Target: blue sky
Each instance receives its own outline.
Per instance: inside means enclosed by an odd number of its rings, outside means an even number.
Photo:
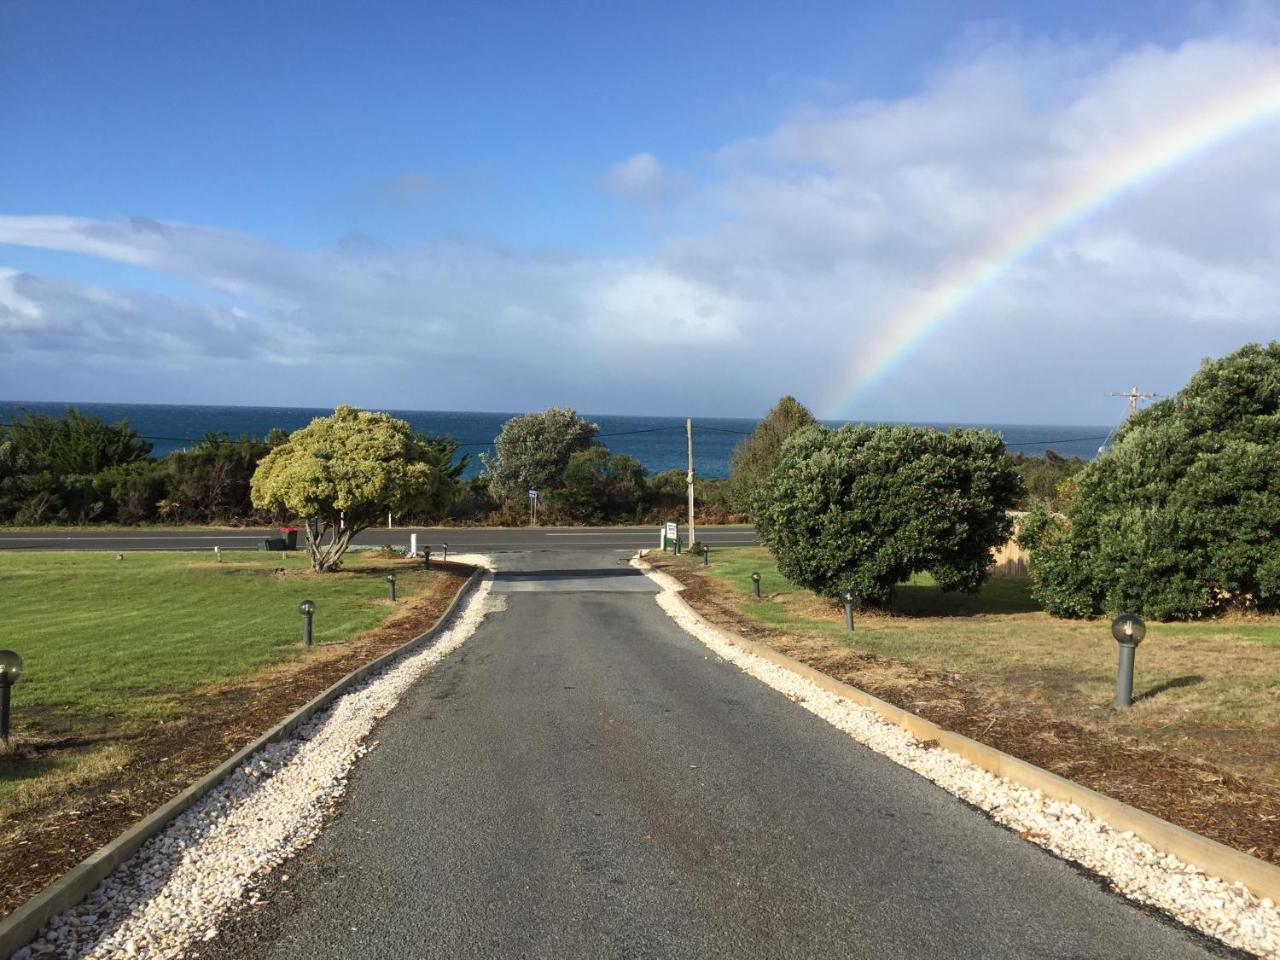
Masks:
[[[1100,111],[1091,129],[1175,121],[1179,105],[1149,98],[1219,61],[1265,72],[1277,51],[1274,9],[1264,4],[542,4],[538,5],[34,3],[7,4],[0,26],[0,314],[0,398],[510,409],[568,403],[600,412],[758,414],[784,391],[817,400],[843,375],[833,358],[873,339],[903,298],[1052,180],[1045,172],[1088,154],[1088,144],[1062,145],[1083,112]],[[1093,422],[1108,416],[1112,375],[1085,373],[1101,328],[1118,349],[1145,352],[1139,368],[1157,390],[1175,389],[1200,359],[1278,329],[1275,292],[1250,281],[1268,267],[1255,250],[1229,262],[1195,244],[1206,228],[1267,241],[1274,213],[1256,210],[1259,185],[1238,178],[1278,160],[1273,132],[1261,130],[1196,167],[1200,206],[1188,207],[1186,235],[1150,221],[1178,184],[1175,175],[1063,241],[850,408],[819,413],[900,419]],[[1081,295],[1079,257],[1106,257],[1105,271],[1078,305],[1103,316],[1063,316],[1062,294]],[[1123,257],[1143,265],[1126,289]],[[957,212],[979,190],[979,216]],[[1244,86],[1257,79],[1240,67],[1229,82]]]

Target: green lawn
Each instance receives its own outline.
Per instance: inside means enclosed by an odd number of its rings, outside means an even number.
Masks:
[[[400,595],[410,595],[426,581],[422,568],[382,557],[350,554],[341,573],[314,576],[300,554],[229,552],[216,564],[211,553],[129,552],[119,561],[113,553],[0,553],[0,646],[16,649],[25,659],[24,675],[14,690],[15,732],[39,739],[69,735],[82,736],[179,713],[185,691],[246,674],[269,663],[305,655],[300,645],[302,619],[296,607],[304,597],[316,601],[315,643],[335,643],[376,624],[390,612],[384,569],[396,564]]]

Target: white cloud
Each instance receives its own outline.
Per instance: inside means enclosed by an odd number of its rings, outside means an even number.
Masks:
[[[643,152],[632,155],[612,166],[605,175],[604,184],[609,191],[626,198],[651,202],[671,200],[684,192],[689,186],[687,177],[681,173],[668,170],[652,153]]]
[[[714,179],[698,187],[645,152],[621,161],[605,180],[620,195],[719,212],[717,226],[665,238],[654,250],[629,256],[521,253],[475,242],[438,243],[396,251],[369,241],[298,251],[230,230],[142,219],[120,222],[49,216],[0,216],[0,242],[99,256],[173,275],[212,292],[208,303],[186,302],[0,271],[0,376],[36,357],[118,358],[120,363],[149,361],[199,374],[205,356],[264,371],[303,356],[370,385],[364,402],[494,409],[567,401],[587,409],[663,409],[726,413],[760,411],[784,391],[812,400],[840,395],[851,361],[893,331],[905,303],[1057,192],[1147,133],[1166,128],[1248,90],[1279,61],[1280,42],[1264,31],[1243,36],[1216,36],[1167,48],[1016,40],[971,41],[914,94],[897,100],[861,100],[797,113],[762,135],[719,146]],[[1139,375],[1162,393],[1174,390],[1199,359],[1280,331],[1280,118],[1271,118],[1143,181],[1068,229],[1050,236],[955,313],[906,363],[849,412],[866,417],[1089,421],[1112,416],[1108,392]],[[341,399],[282,392],[300,403]],[[656,391],[652,370],[672,371]]]

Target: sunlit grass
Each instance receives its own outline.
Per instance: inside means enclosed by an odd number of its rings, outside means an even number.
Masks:
[[[223,552],[224,562],[215,563],[211,552],[129,552],[119,561],[113,553],[0,553],[0,645],[18,650],[25,660],[24,674],[13,692],[17,731],[51,737],[72,731],[80,736],[128,721],[173,716],[181,710],[184,691],[240,676],[271,663],[304,655],[300,645],[302,621],[296,605],[305,597],[317,602],[313,636],[317,644],[335,643],[377,623],[390,612],[384,575],[392,560],[350,554],[341,573],[314,575],[300,554]],[[401,594],[416,591],[427,575],[419,568],[401,563],[397,568]]]

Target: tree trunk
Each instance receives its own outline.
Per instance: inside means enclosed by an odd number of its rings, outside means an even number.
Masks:
[[[364,529],[367,525],[348,525],[339,531],[337,523],[329,522],[320,525],[314,540],[311,535],[310,525],[307,526],[307,545],[313,571],[320,573],[331,572],[337,569],[353,537]],[[327,533],[330,539],[328,543],[323,542]]]

